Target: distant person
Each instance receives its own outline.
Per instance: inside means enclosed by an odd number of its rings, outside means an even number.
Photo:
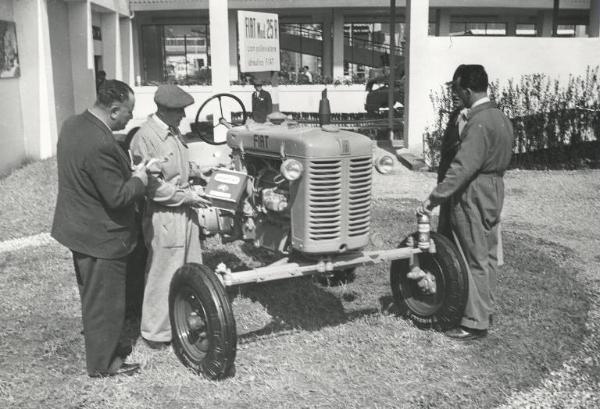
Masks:
[[[454,91],[453,82],[449,82],[448,85],[452,100],[453,108],[449,115],[449,119],[442,137],[440,153],[440,158],[437,173],[437,183],[441,183],[444,179],[449,168],[457,152],[460,145],[460,135],[466,123],[468,108],[465,108],[463,102]],[[451,204],[449,200],[440,205],[437,231],[453,241],[454,241],[450,224],[450,216]],[[460,72],[462,65],[456,70],[455,77]]]
[[[467,302],[460,325],[446,332],[447,336],[461,340],[479,339],[486,336],[494,306],[497,266],[498,227],[504,199],[504,185],[503,176],[510,163],[512,154],[513,130],[510,120],[487,97],[488,77],[482,65],[460,65],[453,76],[453,90],[469,110],[466,123],[460,135],[460,145],[443,179],[418,209],[418,213],[429,212],[438,205],[450,201],[450,225],[466,258],[469,278],[469,292]]]
[[[133,91],[127,84],[114,80],[107,80],[101,86],[94,106],[81,114],[68,118],[63,124],[57,144],[58,194],[52,229],[52,237],[71,250],[81,301],[88,376],[99,377],[129,374],[139,371],[139,364],[124,363],[126,356],[131,350],[131,345],[120,344],[125,316],[127,258],[136,245],[135,202],[143,196],[148,179],[145,166],[141,165],[131,171],[129,159],[113,136],[113,132],[123,129],[131,118],[135,102]]]
[[[310,71],[308,66],[304,66],[303,69],[302,75],[304,79],[304,82],[309,84],[313,83],[313,77],[311,72]]]
[[[390,65],[390,54],[387,52],[385,52],[380,56],[381,64],[384,68],[385,67]]]
[[[177,269],[187,263],[202,263],[202,255],[200,237],[200,230],[196,213],[192,207],[204,207],[209,203],[192,189],[189,183],[190,177],[197,176],[198,166],[190,161],[188,147],[178,128],[185,113],[184,108],[194,103],[192,96],[176,85],[167,84],[158,86],[154,98],[158,110],[145,121],[132,139],[131,150],[134,158],[146,160],[157,157],[161,162],[158,176],[151,176],[148,184],[146,206],[142,219],[144,238],[148,252],[146,267],[146,281],[142,307],[141,334],[147,346],[153,349],[162,349],[168,347],[172,338],[168,300],[170,283]]]
[[[270,93],[263,89],[263,81],[257,78],[254,82],[255,93],[253,91],[252,98],[252,115],[253,119],[257,122],[262,123],[266,122],[267,117],[272,111],[272,101]]]
[[[102,84],[106,81],[106,72],[102,70],[99,70],[96,76],[96,87],[97,93]]]

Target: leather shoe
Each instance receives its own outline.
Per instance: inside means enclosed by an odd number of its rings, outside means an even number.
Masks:
[[[170,346],[170,342],[165,342],[146,340],[148,339],[143,338],[145,343],[150,349],[157,350],[161,350],[166,349]]]
[[[94,377],[98,377],[102,378],[106,377],[123,376],[130,376],[135,374],[140,371],[140,363],[124,363],[116,370],[103,373],[98,373],[89,376]]]
[[[454,339],[465,341],[478,339],[486,337],[488,332],[487,329],[479,330],[481,329],[475,329],[459,326],[448,331],[444,334],[447,336]]]

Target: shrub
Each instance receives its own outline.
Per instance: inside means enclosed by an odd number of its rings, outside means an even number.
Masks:
[[[511,120],[514,128],[514,151],[513,166],[552,168],[587,166],[594,163],[598,148],[593,148],[592,152],[576,147],[584,142],[588,146],[595,146],[600,132],[600,90],[599,67],[592,68],[588,67],[584,76],[570,76],[567,82],[562,86],[557,79],[553,79],[544,74],[535,74],[523,75],[519,81],[509,80],[502,88],[497,81],[490,85],[490,97]],[[442,135],[452,108],[451,92],[446,88],[441,88],[440,92],[431,92],[430,98],[437,115],[433,125],[425,130],[424,137],[425,159],[431,168],[437,168]],[[546,163],[527,163],[534,158],[541,159]],[[587,152],[592,155],[586,159],[576,157]],[[539,154],[544,150],[548,154]],[[566,159],[568,165],[563,166]]]

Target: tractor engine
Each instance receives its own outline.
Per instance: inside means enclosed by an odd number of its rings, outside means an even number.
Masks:
[[[228,146],[232,149],[233,169],[218,168],[212,175],[204,191],[216,208],[200,209],[199,215],[204,221],[205,231],[250,241],[256,246],[284,253],[293,251],[308,255],[336,254],[363,248],[368,244],[370,222],[373,142],[365,136],[326,125],[318,128],[299,127],[293,121],[280,124],[251,124],[230,129],[227,135]]]

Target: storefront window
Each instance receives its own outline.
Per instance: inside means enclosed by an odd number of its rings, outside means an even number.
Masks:
[[[280,79],[282,83],[318,83],[322,82],[322,45],[323,36],[321,24],[302,24],[296,23],[292,24],[284,23],[280,25],[281,40],[280,45],[280,58],[281,66]],[[309,76],[303,75],[303,67],[307,66],[312,77],[312,80]]]
[[[487,36],[505,36],[507,33],[507,23],[483,22],[452,22],[450,28],[450,35],[464,35]]]
[[[359,23],[353,23],[345,24],[344,29],[345,44],[350,53],[346,52],[344,56],[344,75],[353,82],[365,82],[369,77],[372,70],[378,68],[389,65],[390,55],[390,24],[386,23]],[[395,45],[396,43],[395,55],[403,55],[404,23],[397,23],[395,30]]]
[[[142,50],[143,82],[147,84],[174,82],[182,84],[192,84],[207,85],[211,84],[209,33],[207,25],[144,25],[142,29]]]

